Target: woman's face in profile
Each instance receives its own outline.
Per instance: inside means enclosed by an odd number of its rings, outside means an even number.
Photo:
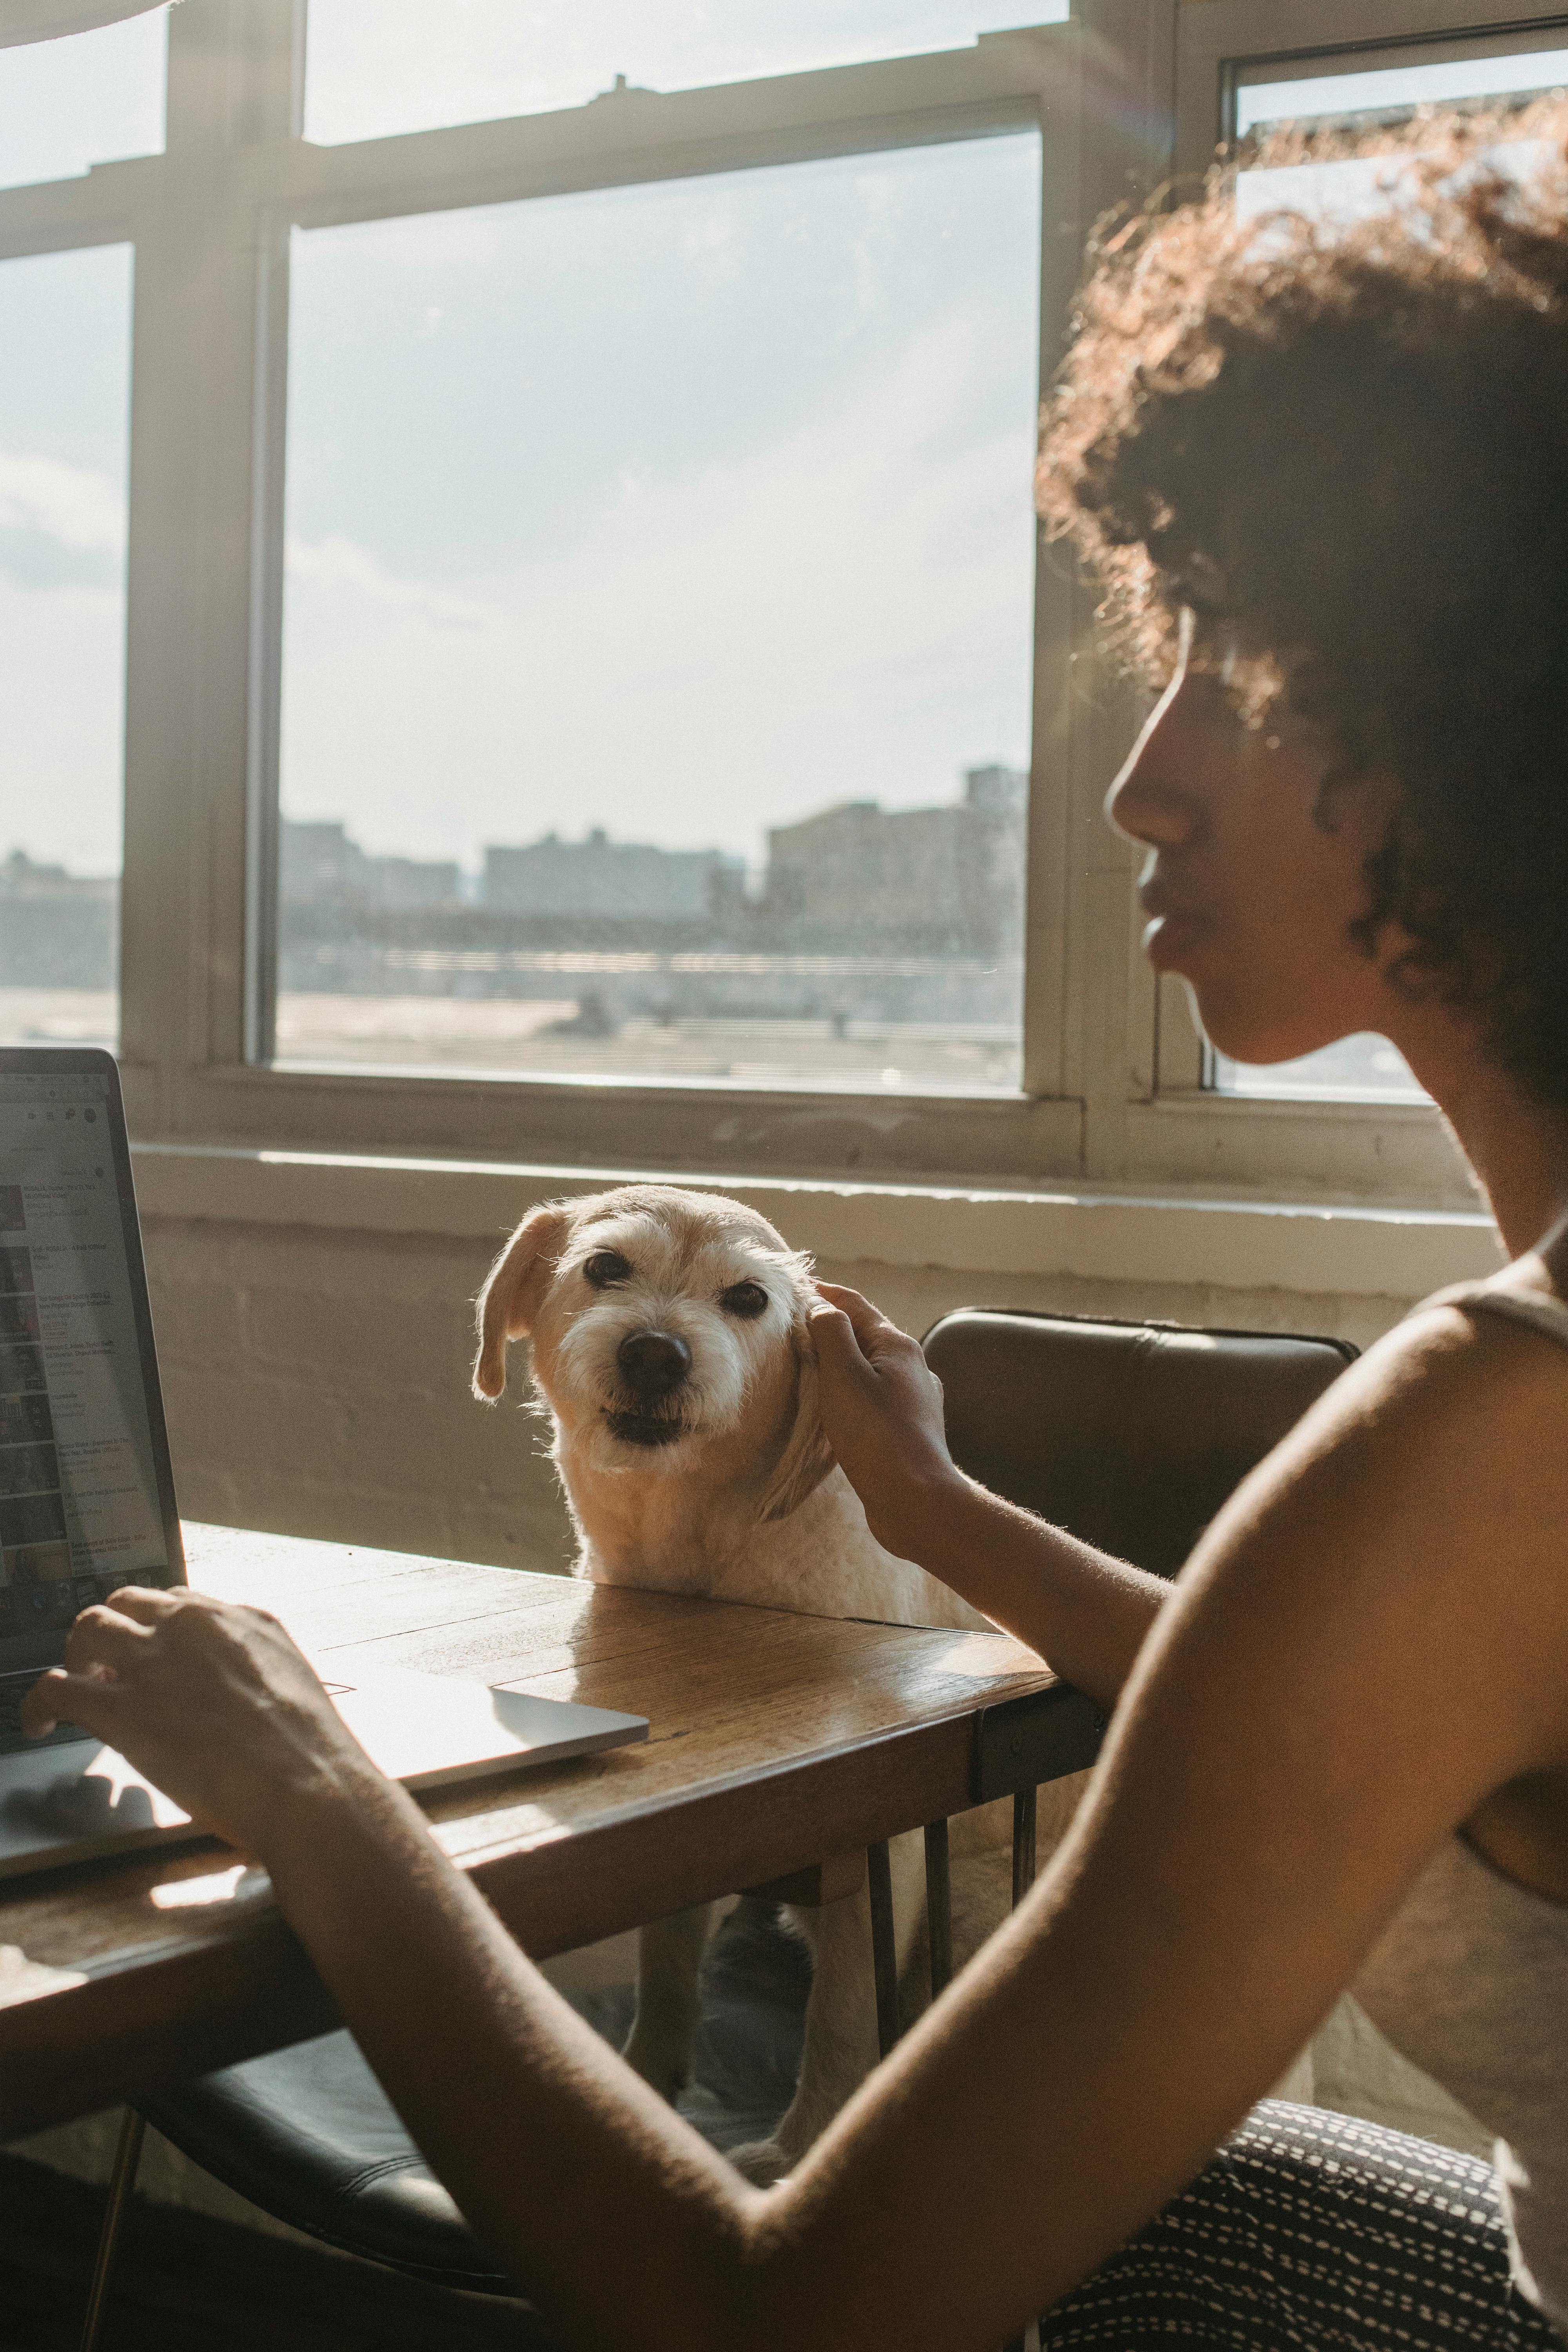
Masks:
[[[1184,614],[1178,668],[1108,796],[1107,812],[1113,825],[1151,850],[1142,875],[1145,951],[1157,971],[1177,973],[1190,984],[1205,1033],[1216,1049],[1240,1062],[1265,1063],[1294,1058],[1358,1031],[1386,1031],[1401,1006],[1384,974],[1394,948],[1369,958],[1349,932],[1370,901],[1364,863],[1384,840],[1393,793],[1373,779],[1337,788],[1324,814],[1317,809],[1328,753],[1290,714],[1276,708],[1250,727],[1238,713],[1218,676],[1189,666],[1191,620]]]

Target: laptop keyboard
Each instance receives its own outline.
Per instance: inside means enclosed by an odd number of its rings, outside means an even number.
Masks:
[[[32,1740],[22,1731],[19,1716],[22,1699],[38,1677],[37,1669],[18,1673],[0,1674],[0,1754],[77,1742],[88,1737],[79,1727],[62,1724],[43,1740]]]

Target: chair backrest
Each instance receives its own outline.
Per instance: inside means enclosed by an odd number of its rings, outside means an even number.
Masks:
[[[924,1354],[943,1383],[949,1443],[956,1463],[985,1486],[1110,1553],[1163,1576],[1175,1575],[1207,1524],[1247,1472],[1269,1452],[1358,1353],[1349,1343],[1325,1339],[1200,1329],[1016,1311],[965,1309],[943,1317],[925,1336]]]

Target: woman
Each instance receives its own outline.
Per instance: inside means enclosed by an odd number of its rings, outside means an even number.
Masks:
[[[1562,654],[1568,633],[1568,180],[1523,196],[1474,164],[1483,134],[1453,134],[1440,167],[1411,166],[1399,215],[1320,247],[1302,227],[1235,228],[1225,191],[1125,240],[1097,277],[1044,445],[1042,504],[1110,582],[1112,623],[1169,684],[1111,795],[1113,821],[1151,850],[1144,883],[1152,961],[1187,980],[1215,1045],[1255,1063],[1382,1030],[1440,1103],[1493,1203],[1513,1262],[1494,1288],[1417,1313],[1342,1379],[1208,1530],[1173,1593],[990,1497],[954,1472],[919,1349],[854,1295],[827,1288],[816,1329],[831,1437],[884,1543],[931,1569],[1118,1712],[1076,1829],[1022,1909],[779,2188],[752,2191],[624,2068],[551,1991],[340,1726],[313,1675],[270,1619],[185,1595],[126,1592],[77,1621],[66,1664],[28,1701],[34,1729],[63,1715],[120,1747],[209,1827],[255,1854],[405,2121],[479,2231],[571,2341],[597,2346],[993,2347],[1047,2307],[1047,2342],[1551,2344],[1568,2312],[1568,2120],[1561,2021],[1568,1967],[1568,823]],[[1515,2277],[1486,2168],[1394,2136],[1267,2103],[1234,2131],[1352,1981],[1399,2038],[1514,2143]]]

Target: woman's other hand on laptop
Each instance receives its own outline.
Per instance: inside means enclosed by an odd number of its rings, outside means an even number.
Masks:
[[[260,1853],[270,1842],[267,1832],[293,1798],[340,1799],[365,1778],[384,1788],[382,1777],[344,1726],[315,1673],[279,1622],[263,1610],[216,1601],[191,1591],[127,1588],[78,1617],[68,1636],[64,1666],[45,1673],[22,1702],[23,1728],[39,1738],[62,1720],[78,1725],[115,1749],[208,1831],[247,1851]]]

